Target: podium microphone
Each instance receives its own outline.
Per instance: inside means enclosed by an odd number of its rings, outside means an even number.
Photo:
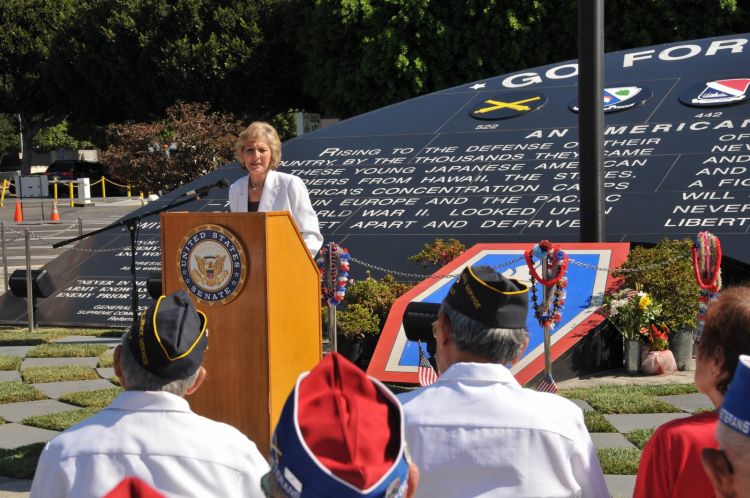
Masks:
[[[210,191],[219,188],[226,188],[230,185],[226,178],[221,178],[220,180],[212,184],[207,185],[191,190],[187,191],[183,196],[205,195]]]

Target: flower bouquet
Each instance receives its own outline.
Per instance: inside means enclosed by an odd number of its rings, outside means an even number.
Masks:
[[[606,295],[602,309],[609,320],[615,325],[626,340],[633,341],[639,340],[641,336],[640,330],[648,327],[661,314],[661,306],[654,302],[649,294],[639,289],[624,288]]]
[[[664,324],[658,324],[652,323],[647,327],[641,328],[640,333],[647,338],[649,344],[650,350],[647,354],[641,366],[641,371],[646,374],[655,375],[673,373],[677,371],[677,366],[672,351],[668,350],[668,340],[669,328]]]

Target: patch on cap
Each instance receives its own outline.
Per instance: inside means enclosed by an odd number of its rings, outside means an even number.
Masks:
[[[407,460],[403,431],[403,417],[400,404],[390,391],[376,380],[368,377],[358,368],[337,353],[330,353],[309,373],[301,375],[286,402],[273,436],[270,450],[271,476],[286,496],[296,498],[353,498],[357,497],[398,498],[405,496],[409,464]]]
[[[142,314],[138,324],[132,327],[127,338],[131,351],[141,366],[156,376],[173,380],[186,378],[193,374],[201,365],[208,344],[206,326],[207,322],[205,314],[197,310],[188,296],[182,289],[168,296],[161,296],[156,303]]]
[[[529,287],[519,281],[507,278],[488,266],[479,266],[471,267],[467,266],[451,287],[445,299],[448,304],[457,311],[480,322],[490,328],[497,328],[520,329],[525,328],[528,314],[528,295]]]
[[[737,367],[735,373],[724,398],[720,413],[720,418],[721,422],[736,431],[746,436],[750,436],[750,356],[746,355],[740,355]]]

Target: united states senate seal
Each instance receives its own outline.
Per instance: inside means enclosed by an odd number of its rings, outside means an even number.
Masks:
[[[177,260],[178,273],[187,290],[193,294],[199,301],[211,305],[222,305],[230,302],[239,294],[245,281],[248,265],[245,252],[237,237],[227,228],[212,224],[205,224],[193,228],[184,238],[179,246],[179,252]]]

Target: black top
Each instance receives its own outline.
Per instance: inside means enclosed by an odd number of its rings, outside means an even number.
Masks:
[[[259,204],[259,200],[258,202],[254,202],[248,201],[248,212],[258,212]]]

